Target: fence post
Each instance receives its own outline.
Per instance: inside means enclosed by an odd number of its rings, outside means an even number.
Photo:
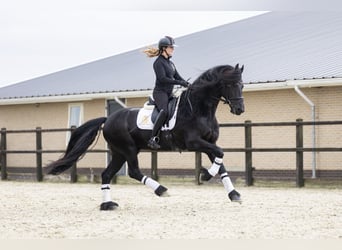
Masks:
[[[78,164],[74,163],[71,168],[70,177],[70,182],[72,183],[76,183],[77,181],[77,165]]]
[[[42,131],[41,127],[36,127],[36,166],[36,178],[38,182],[41,182],[43,179],[42,162]]]
[[[304,186],[303,169],[303,126],[302,124],[303,120],[301,119],[297,119],[296,122],[297,122],[296,129],[296,186],[298,187],[302,187]]]
[[[245,157],[245,183],[248,187],[249,186],[253,185],[253,175],[252,156],[252,150],[251,152],[252,146],[252,129],[251,122],[252,121],[248,120],[246,121],[245,122],[245,150],[246,148]]]
[[[152,164],[151,171],[151,175],[152,179],[156,180],[157,182],[159,178],[158,173],[157,166],[158,168],[158,158],[157,153],[156,151],[152,151],[151,154],[151,166]]]
[[[0,156],[0,160],[1,176],[1,180],[6,180],[7,178],[7,157],[6,152],[7,148],[6,135],[6,128],[2,128],[1,131],[1,137],[0,152],[1,150]]]
[[[198,185],[202,184],[200,180],[200,176],[202,165],[202,161],[201,152],[195,152],[195,181],[197,185]]]
[[[77,167],[76,162],[72,165],[70,175],[70,182],[72,183],[76,183],[77,181]],[[70,130],[71,132],[70,131],[71,135],[76,128],[76,126],[71,126]]]

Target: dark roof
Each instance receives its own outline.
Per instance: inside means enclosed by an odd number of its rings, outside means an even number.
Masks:
[[[342,16],[340,12],[270,12],[265,14],[177,38],[176,42],[179,46],[176,50],[173,60],[182,76],[193,80],[206,69],[222,64],[234,65],[238,63],[246,65],[242,80],[247,83],[267,82],[309,78],[329,78],[342,76]],[[153,89],[154,83],[154,75],[152,67],[154,59],[147,58],[142,52],[141,48],[129,52],[113,56],[23,82],[0,88],[0,99],[94,93],[147,90]]]

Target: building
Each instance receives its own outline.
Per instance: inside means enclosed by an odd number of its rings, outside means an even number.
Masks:
[[[173,59],[183,77],[195,79],[204,70],[220,64],[245,64],[245,70],[243,74],[246,112],[238,117],[230,115],[226,106],[220,105],[217,116],[220,123],[239,123],[248,120],[255,122],[271,122],[294,121],[298,118],[308,121],[321,121],[340,120],[342,113],[342,55],[340,47],[342,40],[342,16],[337,12],[271,12],[262,15],[177,38],[176,41],[179,46]],[[7,129],[62,128],[78,125],[87,120],[106,115],[123,104],[129,107],[141,107],[151,93],[154,83],[152,67],[153,59],[146,58],[139,48],[132,51],[26,81],[0,88],[0,126]],[[294,127],[278,127],[276,128],[253,128],[253,147],[291,147],[295,146]],[[305,146],[311,147],[314,141],[317,147],[340,147],[342,139],[341,125],[316,127],[314,138],[312,131],[313,127],[305,127]],[[253,165],[257,170],[288,169],[295,170],[295,153],[277,153],[256,153],[253,159]],[[310,153],[305,153],[305,170],[310,171],[314,162],[319,173],[331,172],[331,176],[342,176],[340,153],[319,152],[315,154],[315,160]],[[173,154],[179,153],[163,153],[159,160],[160,168],[178,170],[193,169],[194,163],[193,153],[183,153],[181,160],[175,165]],[[240,147],[244,146],[243,129],[239,128],[222,129],[218,144],[223,147]],[[33,135],[21,134],[10,134],[7,139],[8,149],[35,149],[35,140]],[[104,169],[108,157],[100,154],[88,154],[78,164],[79,168],[92,169]],[[43,136],[43,149],[64,149],[69,135],[51,133]],[[10,155],[7,160],[9,166],[31,168],[35,166],[35,155]],[[243,153],[226,153],[224,161],[231,171],[243,171],[244,167]],[[140,157],[142,168],[150,168],[150,155],[144,152]],[[48,154],[43,157],[44,164],[58,158],[59,154]],[[106,145],[102,137],[94,148],[105,149]]]

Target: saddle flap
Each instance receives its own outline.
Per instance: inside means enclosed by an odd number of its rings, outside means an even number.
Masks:
[[[153,128],[153,124],[159,112],[158,111],[155,107],[154,105],[150,105],[148,100],[144,105],[144,107],[139,110],[137,118],[137,124],[138,128],[143,129],[152,130]],[[172,130],[175,125],[176,121],[178,106],[180,99],[181,98],[174,98],[169,102],[168,109],[169,107],[169,112],[168,122],[163,126],[161,130]]]
[[[168,116],[166,120],[167,123],[174,115],[176,109],[177,103],[178,98],[174,97],[170,99],[168,105]],[[153,111],[152,116],[151,118],[153,123],[155,122],[158,115],[159,114],[159,110],[155,107]],[[153,101],[154,103],[154,100]]]

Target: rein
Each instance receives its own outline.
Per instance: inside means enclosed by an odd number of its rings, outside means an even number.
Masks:
[[[185,93],[185,98],[187,101],[189,105],[191,113],[193,113],[193,107],[189,97],[190,97],[190,94],[191,88],[188,88],[186,92]]]

